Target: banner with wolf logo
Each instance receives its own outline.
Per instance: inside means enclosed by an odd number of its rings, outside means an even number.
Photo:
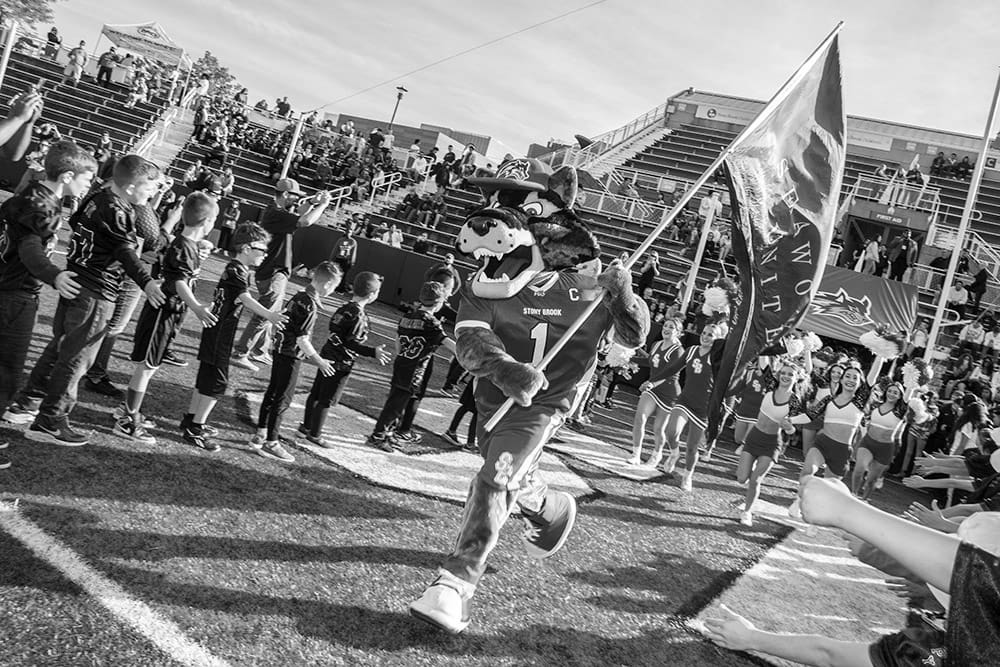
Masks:
[[[793,77],[794,83],[782,100],[773,100],[761,112],[762,120],[731,147],[724,163],[732,204],[733,252],[739,275],[740,300],[730,317],[730,333],[724,345],[709,406],[708,438],[714,437],[721,423],[723,399],[741,390],[743,368],[765,348],[773,344],[801,320],[820,285],[834,229],[845,160],[845,118],[842,100],[838,39],[835,33]]]
[[[914,286],[828,265],[821,283],[800,326],[820,335],[858,344],[861,335],[874,329],[877,323],[886,325],[892,329],[908,332],[913,329],[917,317],[918,289]]]

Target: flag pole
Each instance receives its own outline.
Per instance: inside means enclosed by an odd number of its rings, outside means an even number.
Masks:
[[[744,138],[764,123],[771,114],[775,106],[786,98],[808,70],[837,35],[843,26],[842,20],[790,77],[759,113],[716,158],[704,172],[680,198],[643,241],[623,263],[624,269],[629,270],[664,232],[668,226],[695,194],[714,174],[731,152]],[[543,371],[575,334],[602,302],[602,298],[598,296],[585,309],[535,366],[536,370]],[[514,404],[513,399],[508,398],[484,425],[484,431],[490,432]],[[701,259],[698,255],[689,278],[686,294],[693,288],[692,275],[696,277],[697,266]],[[704,233],[698,248],[703,252],[704,246]]]
[[[980,156],[975,165],[966,200],[960,220],[945,279],[937,305],[924,356],[924,361],[930,364],[937,343],[947,303],[970,222],[973,209],[979,192],[998,108],[998,100],[1000,100],[1000,71],[998,77],[984,133]]]

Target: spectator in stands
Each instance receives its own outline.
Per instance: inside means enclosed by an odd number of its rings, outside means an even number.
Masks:
[[[431,173],[433,176],[439,192],[442,192],[450,186],[450,174],[449,167],[450,163],[442,162],[437,162],[432,165]]]
[[[719,191],[714,191],[709,195],[704,196],[700,201],[698,212],[699,220],[704,223],[706,222],[710,226],[716,218],[722,213],[723,207]]]
[[[429,254],[430,244],[427,232],[421,232],[414,241],[412,248],[413,252],[424,255]]]
[[[98,60],[98,71],[96,80],[98,84],[102,85],[107,88],[111,86],[111,79],[114,68],[118,61],[115,47],[111,46],[108,50],[101,54]]]
[[[386,138],[384,134],[382,133],[381,128],[375,127],[370,133],[368,137],[368,147],[372,154],[377,154],[380,150]]]
[[[234,199],[220,212],[220,221],[218,225],[219,231],[217,250],[223,253],[232,251],[231,242],[236,227],[239,221],[241,215],[240,204],[239,200]]]
[[[222,171],[221,175],[222,197],[231,197],[232,195],[235,183],[235,178],[233,172],[232,167],[226,166]]]
[[[198,105],[195,111],[193,121],[194,128],[193,137],[195,141],[200,143],[204,139],[205,132],[209,119],[209,106],[206,101],[202,101]]]
[[[201,159],[198,159],[185,171],[182,177],[182,180],[187,187],[194,189],[196,185],[203,177],[206,171]]]
[[[948,165],[948,161],[943,151],[939,151],[937,155],[932,162],[930,173],[931,176],[944,176]]]
[[[648,289],[652,288],[656,278],[660,276],[659,254],[654,250],[641,267],[636,289],[637,294],[642,294]]]
[[[403,199],[396,211],[398,219],[404,220],[408,222],[414,222],[421,203],[421,197],[415,191],[411,190]]]
[[[979,355],[985,338],[986,332],[981,322],[977,319],[965,325],[959,332],[957,350],[960,355],[964,351],[970,352],[974,357]]]
[[[974,310],[978,311],[982,298],[986,291],[989,274],[985,267],[981,267],[979,271],[973,276],[973,281],[965,286],[969,294],[969,304]]]
[[[228,161],[229,149],[225,139],[216,139],[211,145],[205,157],[205,162],[206,166],[218,163],[219,168],[225,167]]]
[[[71,50],[68,55],[69,59],[64,71],[63,77],[58,85],[62,85],[71,79],[75,88],[78,85],[88,58],[85,48],[86,44],[84,40],[81,40],[78,46]]]
[[[396,225],[392,224],[388,230],[382,234],[380,241],[394,248],[402,248],[403,239],[403,235]]]
[[[968,293],[964,286],[957,281],[953,281],[950,292],[947,298],[947,306],[957,312],[960,318],[964,318],[966,304],[968,300]]]
[[[889,267],[888,249],[885,244],[878,244],[878,257],[875,269],[875,275],[879,277],[884,277]]]
[[[444,197],[444,191],[438,191],[425,204],[419,216],[419,224],[430,229],[435,230],[444,218],[447,206]]]
[[[954,176],[959,179],[966,180],[970,178],[974,166],[971,162],[969,156],[964,156],[961,161],[954,168]]]
[[[62,41],[62,37],[59,35],[57,26],[52,26],[47,35],[47,43],[45,53],[45,57],[55,60],[61,47]]]
[[[996,361],[998,357],[998,352],[1000,352],[1000,323],[996,323],[989,325],[983,325],[986,331],[982,345],[982,351],[983,355],[992,358]],[[1000,366],[995,372],[995,377],[1000,377]]]
[[[456,157],[452,145],[448,145],[447,151],[443,157],[442,160],[444,164],[449,166],[455,161]]]
[[[730,232],[727,230],[721,234],[718,245],[718,258],[723,267],[723,271],[725,271],[725,263],[732,249],[732,241]]]
[[[113,152],[113,144],[109,132],[105,130],[100,138],[94,151],[94,156],[98,163],[99,164],[107,159]]]
[[[912,238],[910,229],[906,229],[903,234],[894,238],[890,244],[888,257],[890,268],[890,273],[889,278],[892,280],[902,281],[905,271],[913,266],[916,260],[917,254],[917,244]]]
[[[914,330],[911,335],[907,345],[906,356],[909,359],[914,359],[923,358],[928,340],[928,323],[924,320],[919,320]]]
[[[349,138],[355,136],[355,129],[353,120],[349,120],[340,125],[340,132],[341,136]]]
[[[234,97],[234,102],[240,106],[246,106],[248,103],[248,89],[244,86]]]
[[[48,140],[43,140],[38,144],[37,148],[26,156],[27,169],[23,173],[20,181],[14,190],[14,194],[19,194],[33,181],[42,179],[45,175],[44,162],[51,144]]]
[[[268,104],[265,99],[261,99],[254,105],[254,109],[261,112],[268,112],[269,110]]]
[[[287,100],[287,95],[276,102],[276,108],[277,112],[280,117],[285,118],[289,117],[291,110],[291,106]]]
[[[407,171],[407,174],[414,183],[418,184],[424,180],[424,175],[427,170],[428,165],[428,161],[423,155],[417,154],[413,160],[410,167]]]
[[[128,98],[123,107],[129,109],[134,108],[137,104],[146,102],[148,97],[148,87],[144,78],[140,77],[136,77],[132,85]]]

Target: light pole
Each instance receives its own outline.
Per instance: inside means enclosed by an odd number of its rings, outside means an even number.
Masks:
[[[391,133],[394,122],[398,109],[400,102],[404,95],[408,91],[405,87],[401,86],[396,86],[397,96],[394,108],[388,127],[387,134]]]

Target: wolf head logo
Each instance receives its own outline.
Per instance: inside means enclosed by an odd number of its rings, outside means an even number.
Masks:
[[[860,298],[854,298],[841,287],[834,293],[822,291],[817,292],[812,302],[812,312],[836,318],[851,326],[862,327],[874,324],[871,314],[871,300],[867,295]]]

